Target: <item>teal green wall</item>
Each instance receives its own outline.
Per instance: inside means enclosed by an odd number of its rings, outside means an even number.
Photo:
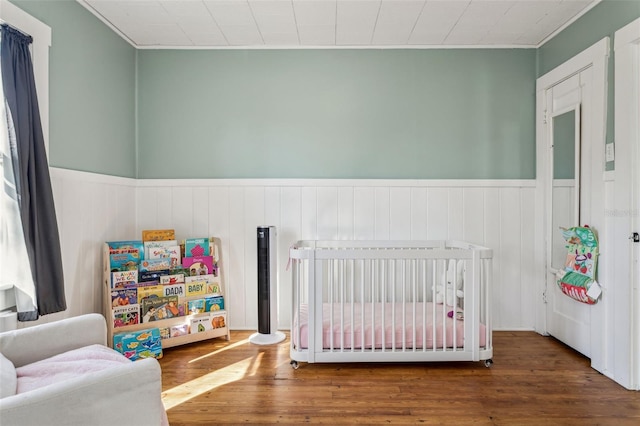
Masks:
[[[605,0],[539,49],[347,50],[201,50],[197,51],[135,50],[74,0],[33,1],[15,0],[15,4],[52,27],[53,43],[50,54],[50,161],[53,166],[126,177],[155,178],[317,177],[323,178],[484,178],[526,179],[535,177],[535,79],[640,15],[640,0]],[[608,141],[613,142],[613,61],[610,62]]]
[[[135,78],[136,50],[74,0],[54,1],[11,0],[14,4],[52,28],[52,46],[50,50],[50,130],[49,153],[50,164],[55,167],[94,172],[103,174],[130,177],[136,177],[135,139],[136,135],[135,112]]]
[[[615,139],[614,128],[614,61],[615,53],[613,49],[614,33],[622,27],[640,17],[640,0],[604,0],[575,22],[542,46],[537,51],[537,77],[541,76],[607,36],[611,39],[608,69],[607,134],[606,143],[613,143]],[[613,161],[606,165],[607,170],[612,170],[614,166]]]
[[[138,52],[139,178],[467,178],[526,179],[535,177],[535,51],[531,49],[369,50],[216,50],[212,51],[144,50]]]

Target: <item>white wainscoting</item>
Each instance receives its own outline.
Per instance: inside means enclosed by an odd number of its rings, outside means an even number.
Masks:
[[[230,328],[235,329],[257,329],[256,228],[261,225],[275,225],[278,231],[279,297],[279,326],[286,329],[290,324],[290,301],[289,274],[286,270],[289,245],[301,239],[458,239],[488,246],[494,250],[494,325],[495,329],[532,330],[535,324],[535,308],[542,296],[537,294],[533,264],[534,238],[535,185],[535,181],[497,180],[282,180],[266,179],[242,180],[138,180],[53,168],[51,174],[60,231],[68,308],[67,312],[44,316],[39,322],[47,322],[84,313],[102,311],[101,275],[101,250],[103,241],[140,238],[142,229],[174,228],[179,238],[206,236],[219,236],[222,241],[221,265],[225,278]]]
[[[36,322],[19,326],[27,326],[93,312],[102,312],[102,244],[108,240],[128,239],[136,237],[136,180],[70,170],[51,168],[51,178],[61,243],[67,310],[63,312],[44,316]]]
[[[179,238],[213,235],[222,238],[222,268],[225,276],[229,324],[232,329],[257,329],[257,294],[256,227],[263,225],[275,225],[278,232],[279,298],[279,324],[282,329],[290,326],[291,295],[289,274],[286,270],[289,246],[299,239],[460,239],[494,248],[494,328],[499,329],[535,329],[535,305],[542,296],[536,295],[533,270],[535,181],[418,180],[295,180],[256,179],[252,180],[139,180],[137,192],[137,216],[136,237],[143,229],[174,228]]]

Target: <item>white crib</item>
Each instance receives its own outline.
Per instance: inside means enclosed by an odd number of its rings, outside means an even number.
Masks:
[[[293,290],[290,356],[292,366],[298,368],[298,362],[414,362],[437,361],[484,361],[487,367],[492,364],[491,293],[492,250],[464,242],[452,241],[298,241],[290,250]]]

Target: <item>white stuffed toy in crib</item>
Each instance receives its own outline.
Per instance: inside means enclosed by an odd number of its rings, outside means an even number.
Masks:
[[[442,282],[436,286],[436,303],[441,304],[446,300],[446,305],[450,306],[454,306],[454,291],[457,298],[460,299],[464,297],[464,294],[462,290],[463,286],[464,270],[464,262],[462,261],[449,260],[449,263],[446,271],[444,272]]]

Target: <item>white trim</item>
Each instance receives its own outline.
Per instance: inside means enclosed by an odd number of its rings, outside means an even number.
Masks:
[[[579,13],[572,18],[545,38],[539,44],[535,46],[536,49],[542,47],[546,43],[552,39],[583,16],[592,9],[599,4],[603,0],[596,0],[586,7]]]
[[[168,186],[172,187],[215,186],[269,186],[288,187],[311,186],[326,186],[349,187],[355,186],[374,187],[380,186],[399,187],[502,187],[528,187],[532,188],[536,186],[536,180],[490,180],[450,179],[446,180],[434,179],[354,179],[299,179],[295,178],[287,179],[262,178],[248,179],[137,179],[137,186],[142,187]]]
[[[214,46],[172,45],[140,45],[132,44],[136,49],[145,50],[161,50],[165,49],[170,50],[395,50],[400,49],[423,50],[487,49],[535,49],[536,45],[532,44],[528,45],[297,45],[293,46],[289,45],[235,45],[231,46],[227,45]]]
[[[95,183],[103,183],[141,187],[196,187],[200,186],[215,187],[227,186],[238,187],[252,187],[256,186],[269,187],[299,187],[303,186],[320,187],[328,186],[335,187],[378,187],[382,186],[389,187],[436,187],[441,188],[445,187],[468,188],[536,188],[536,181],[532,179],[528,180],[506,179],[502,180],[498,179],[490,180],[474,179],[418,179],[414,180],[408,179],[302,179],[294,178],[286,179],[264,178],[240,179],[218,178],[204,179],[177,179],[173,178],[161,179],[141,179],[122,177],[55,167],[50,168],[52,177],[79,179],[83,181]]]
[[[615,170],[609,170],[603,172],[603,181],[608,182],[616,181],[615,180]]]
[[[52,43],[51,28],[45,24],[6,0],[0,0],[0,20],[8,24],[33,38],[32,47],[32,58],[36,88],[37,93],[46,152],[48,158],[49,148],[49,49]]]
[[[590,66],[595,62],[609,55],[609,37],[606,37],[547,73],[537,79],[536,84],[536,92],[544,91],[558,84]]]
[[[612,219],[614,260],[613,279],[616,284],[616,298],[615,311],[620,321],[626,319],[625,325],[614,331],[613,339],[616,350],[612,364],[614,379],[629,389],[640,390],[640,246],[629,241],[632,232],[640,232],[640,219],[637,214],[640,209],[640,174],[637,167],[640,156],[640,19],[637,19],[615,32],[615,109],[616,159],[615,166],[618,178],[614,185],[613,211],[624,213]]]
[[[640,19],[635,20],[619,30],[615,32],[614,45],[614,51],[622,47],[626,47],[627,44],[636,43],[640,43]]]
[[[101,183],[105,184],[136,187],[137,183],[136,179],[123,177],[113,176],[89,172],[66,169],[54,167],[50,167],[50,174],[52,178],[71,179],[75,179],[89,183]]]
[[[138,46],[107,19],[99,13],[93,8],[87,4],[85,0],[75,0],[109,28],[116,34],[119,36],[134,48],[138,48]]]

